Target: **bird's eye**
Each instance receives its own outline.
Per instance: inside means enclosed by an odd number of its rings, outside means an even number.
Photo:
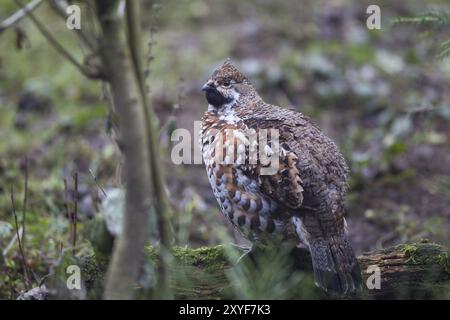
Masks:
[[[225,87],[229,87],[231,85],[231,81],[227,79],[226,78],[223,82],[223,86]]]

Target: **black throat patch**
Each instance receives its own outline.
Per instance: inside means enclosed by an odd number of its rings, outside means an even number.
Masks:
[[[217,108],[232,101],[232,99],[224,97],[217,89],[211,87],[206,90],[205,95],[208,102],[208,103]]]

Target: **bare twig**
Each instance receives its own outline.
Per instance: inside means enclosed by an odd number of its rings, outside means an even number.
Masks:
[[[422,113],[436,111],[437,108],[436,108],[432,106],[427,105],[423,106],[420,106],[411,108],[405,111],[405,113],[413,114],[418,113]]]
[[[4,20],[4,21],[0,23],[0,34],[20,21],[25,17],[32,11],[36,9],[43,1],[41,0],[33,0],[21,9],[16,12],[8,18]]]
[[[25,254],[24,249],[22,245],[21,237],[19,233],[19,227],[18,218],[15,206],[14,192],[14,188],[12,184],[11,187],[11,191],[10,196],[11,200],[12,212],[14,216],[15,221],[15,225],[16,235],[19,247],[23,268],[25,283],[26,288],[29,289],[31,286],[30,280],[28,274],[28,269]]]
[[[24,193],[22,209],[23,214],[22,225],[22,231],[23,229],[22,235],[21,242],[22,240],[22,244],[25,248],[26,227],[26,215],[27,211],[28,193],[28,156],[25,157],[24,170],[25,181],[24,184]]]
[[[76,252],[77,233],[78,207],[78,174],[76,171],[73,176],[74,184],[74,210],[72,216],[72,222],[73,226],[72,231],[73,229],[72,242],[72,248],[73,256],[75,256]]]
[[[62,241],[59,242],[59,246],[58,250],[59,254],[63,254],[62,253],[64,249],[64,245]]]
[[[98,79],[103,78],[101,74],[98,70],[92,70],[83,65],[76,60],[56,39],[46,28],[36,17],[31,11],[28,11],[27,14],[41,33],[54,48],[70,62],[84,75],[89,78]],[[20,0],[14,0],[19,7],[24,8],[23,2]]]
[[[38,286],[39,288],[44,285],[45,281],[47,280],[50,275],[51,277],[51,273],[44,275],[39,281]]]
[[[95,41],[89,32],[85,32],[83,26],[83,29],[76,29],[74,30],[82,41],[87,47],[93,51],[96,51],[96,46]],[[57,13],[64,19],[68,18],[67,9],[69,5],[67,1],[65,0],[52,0],[50,3],[52,7],[55,11]]]
[[[72,217],[69,202],[69,193],[67,180],[68,179],[64,178],[64,193],[65,203],[66,215],[69,220],[69,226],[70,242],[72,239],[73,230]]]
[[[151,23],[149,29],[149,39],[147,51],[146,62],[144,73],[145,77],[144,81],[147,81],[150,76],[151,72],[151,64],[154,59],[153,52],[154,47],[157,43],[155,39],[155,35],[158,31],[157,23],[158,13],[160,9],[160,5],[159,0],[153,0],[152,3],[151,14],[150,19]],[[148,95],[150,92],[150,88],[148,85],[146,89]]]
[[[90,168],[89,171],[93,179],[97,186],[101,191],[106,198],[107,196],[107,194],[103,188],[98,181],[96,176]]]
[[[4,257],[5,256],[6,256],[14,245],[17,240],[17,231],[16,233],[10,241],[6,246],[2,253]],[[20,227],[18,233],[21,238],[22,236],[22,231],[23,231],[22,227]]]

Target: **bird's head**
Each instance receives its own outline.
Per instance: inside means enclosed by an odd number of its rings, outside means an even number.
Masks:
[[[223,64],[214,71],[209,79],[202,88],[205,93],[206,98],[209,104],[215,108],[219,109],[227,105],[231,105],[239,99],[243,95],[253,89],[247,77],[240,72],[231,62],[228,58]]]

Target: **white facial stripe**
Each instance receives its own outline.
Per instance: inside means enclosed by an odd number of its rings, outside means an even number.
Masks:
[[[233,100],[229,103],[224,105],[223,107],[225,107],[225,108],[233,106],[238,100],[240,98],[240,94],[236,91],[235,90],[231,90],[232,94],[232,98]]]

